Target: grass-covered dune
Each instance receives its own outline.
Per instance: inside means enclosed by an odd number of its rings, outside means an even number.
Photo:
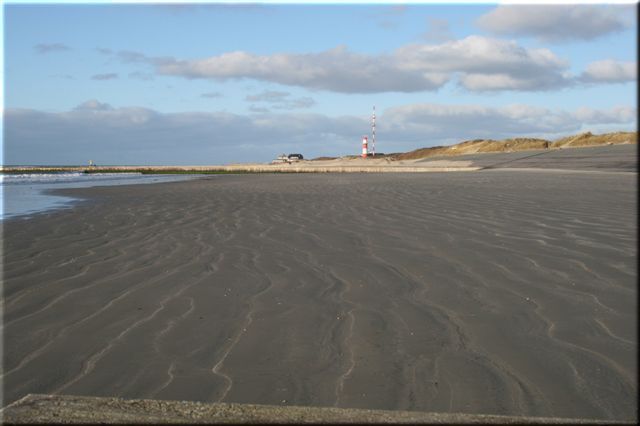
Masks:
[[[481,153],[510,152],[529,150],[552,149],[606,145],[629,144],[637,144],[637,132],[617,132],[598,135],[587,132],[580,134],[566,137],[553,141],[535,138],[513,138],[501,140],[485,139],[478,139],[466,141],[453,145],[423,148],[404,153],[394,154],[393,158],[397,160],[407,160],[424,158],[436,156],[451,156]]]

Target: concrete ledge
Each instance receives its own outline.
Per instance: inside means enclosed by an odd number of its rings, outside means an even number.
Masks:
[[[64,423],[108,423],[112,424],[135,423],[206,423],[211,424],[224,423],[379,423],[468,424],[635,424],[634,421],[624,421],[483,415],[455,413],[436,413],[329,408],[218,403],[207,403],[151,400],[127,400],[116,398],[86,397],[59,395],[44,395],[30,394],[0,410],[0,422],[9,424]]]

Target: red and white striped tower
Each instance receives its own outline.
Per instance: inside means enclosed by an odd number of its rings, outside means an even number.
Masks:
[[[364,135],[362,141],[362,155],[361,153],[362,158],[366,158],[368,153],[368,139],[366,135]]]
[[[376,118],[375,111],[375,105],[373,106],[372,125],[372,156],[375,156],[375,122]]]

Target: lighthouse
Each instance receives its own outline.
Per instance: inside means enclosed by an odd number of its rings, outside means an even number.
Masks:
[[[362,140],[362,155],[361,153],[362,158],[366,158],[368,153],[368,137],[365,135]]]

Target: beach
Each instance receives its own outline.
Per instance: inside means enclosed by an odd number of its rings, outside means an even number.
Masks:
[[[85,199],[73,208],[4,222],[3,369],[4,405],[31,393],[350,408],[628,420],[637,418],[637,173],[618,172],[612,167],[600,171],[495,169],[460,173],[272,174],[216,175],[189,181],[157,184],[71,189],[56,193]]]

